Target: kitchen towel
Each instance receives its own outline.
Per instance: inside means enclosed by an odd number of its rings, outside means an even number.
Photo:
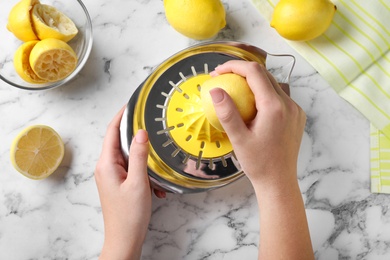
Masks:
[[[370,139],[371,143],[371,192],[390,193],[390,51],[390,0],[333,0],[332,2],[338,7],[330,27],[324,34],[313,40],[305,42],[286,41],[315,68],[340,96],[349,102],[365,116],[371,123]],[[273,10],[279,0],[252,0],[256,8],[267,20],[271,21]]]

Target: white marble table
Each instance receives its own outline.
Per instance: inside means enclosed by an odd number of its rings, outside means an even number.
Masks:
[[[160,62],[176,52],[196,43],[180,35],[169,26],[165,18],[162,1],[136,0],[84,0],[93,21],[94,33],[94,46],[89,60],[79,76],[69,84],[53,90],[37,92],[18,90],[0,81],[0,259],[97,259],[103,240],[103,226],[101,210],[93,173],[107,125],[111,119],[128,100],[135,89]],[[216,38],[247,42],[272,53],[288,53],[296,55],[297,63],[291,79],[291,95],[304,109],[308,118],[299,159],[299,182],[306,206],[312,240],[317,260],[342,259],[390,259],[390,225],[389,196],[369,193],[369,122],[350,105],[338,96],[312,67],[288,46],[274,31],[255,9],[249,0],[223,0],[227,13],[227,26]],[[245,177],[233,184],[210,192],[188,195],[168,194],[166,199],[153,198],[153,211],[149,231],[143,250],[143,259],[256,259],[259,238],[258,210],[252,186]],[[49,178],[41,181],[32,181],[17,173],[10,164],[9,148],[13,139],[20,130],[31,124],[48,124],[59,132],[66,144],[66,154],[59,170]]]

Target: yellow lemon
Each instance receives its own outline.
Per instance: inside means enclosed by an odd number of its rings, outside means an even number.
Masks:
[[[245,78],[239,75],[231,73],[222,74],[212,78],[204,82],[201,86],[201,101],[205,115],[209,122],[213,126],[219,130],[224,132],[223,128],[218,119],[209,91],[215,88],[221,88],[227,92],[234,102],[242,118],[245,123],[249,123],[255,117],[257,112],[254,95],[249,86]]]
[[[37,84],[41,83],[45,83],[46,81],[41,79],[35,74],[30,65],[29,58],[32,48],[39,42],[35,40],[36,41],[30,41],[26,42],[20,46],[17,50],[14,55],[14,61],[13,61],[15,69],[18,74],[21,78],[27,82]]]
[[[63,41],[57,39],[49,38],[38,42],[31,51],[29,60],[31,67],[37,76],[42,79],[51,82],[57,81],[63,79],[73,72],[76,67],[77,63],[77,56],[73,49],[69,45]]]
[[[10,150],[10,156],[11,162],[15,169],[25,176],[32,179],[42,179],[47,177],[53,173],[59,166],[64,156],[64,145],[62,139],[55,130],[48,126],[42,125],[35,125],[26,128],[20,132],[14,140]]]
[[[39,39],[44,40],[42,39],[53,38],[58,39],[67,42],[71,40],[79,32],[73,21],[54,7],[52,6],[41,4],[34,5],[31,16],[33,27]]]
[[[299,41],[307,41],[316,38],[325,32],[330,25],[336,10],[337,10],[336,6],[329,0],[281,0],[275,7],[271,22],[271,27],[275,28],[278,33],[283,37],[290,40]]]
[[[33,30],[32,25],[30,14],[31,10],[35,4],[39,4],[39,0],[22,0],[16,4],[11,10],[8,17],[7,29],[15,35],[19,39],[25,42],[34,40],[38,40],[38,38]]]
[[[226,16],[224,7],[220,0],[164,0],[164,4],[165,14],[168,21],[173,28],[180,33],[190,38],[198,40],[208,39],[216,35],[226,24],[225,16]]]

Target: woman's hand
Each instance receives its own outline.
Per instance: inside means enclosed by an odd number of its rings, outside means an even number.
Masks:
[[[151,210],[152,200],[151,189],[147,172],[147,160],[149,148],[148,137],[147,132],[143,130],[138,131],[133,139],[130,149],[128,164],[121,153],[119,127],[124,108],[115,116],[108,128],[104,141],[101,155],[96,167],[95,176],[100,198],[104,220],[105,232],[105,239],[103,248],[100,259],[139,259],[141,254],[142,247],[146,234],[151,215]],[[157,191],[156,194],[159,197],[165,197],[165,193]]]
[[[235,73],[245,77],[254,94],[257,111],[256,117],[248,125],[244,123],[231,98],[221,89],[214,89],[210,91],[218,117],[232,144],[238,160],[243,170],[250,180],[255,190],[260,212],[260,242],[259,259],[272,259],[309,260],[314,259],[304,206],[297,179],[297,164],[298,154],[306,120],[306,116],[302,110],[289,96],[261,64],[243,61],[230,61],[217,67],[212,74]]]
[[[234,73],[245,77],[255,97],[257,111],[257,115],[251,123],[247,125],[242,120],[231,99],[226,92],[221,89],[213,89],[210,93],[212,97],[217,114],[233,146],[236,155],[244,171],[253,184],[269,187],[275,184],[281,185],[283,181],[290,181],[297,178],[296,171],[289,170],[296,168],[298,154],[306,120],[305,114],[302,110],[289,96],[263,66],[253,62],[239,61],[230,61],[217,67],[212,74],[214,76],[225,73]]]

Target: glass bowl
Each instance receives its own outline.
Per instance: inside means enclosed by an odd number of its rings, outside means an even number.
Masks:
[[[53,6],[70,18],[75,24],[79,31],[77,35],[70,41],[68,43],[76,53],[78,58],[78,62],[74,71],[68,76],[60,81],[44,83],[45,84],[33,84],[26,82],[18,76],[14,68],[13,61],[13,57],[16,50],[23,42],[19,40],[10,32],[6,28],[10,11],[18,1],[6,0],[8,1],[2,1],[0,11],[0,79],[5,82],[15,87],[27,90],[41,90],[54,88],[63,85],[73,79],[78,74],[85,64],[91,51],[93,40],[91,19],[85,6],[81,0],[64,0],[60,1],[56,0],[41,0],[40,3]]]

